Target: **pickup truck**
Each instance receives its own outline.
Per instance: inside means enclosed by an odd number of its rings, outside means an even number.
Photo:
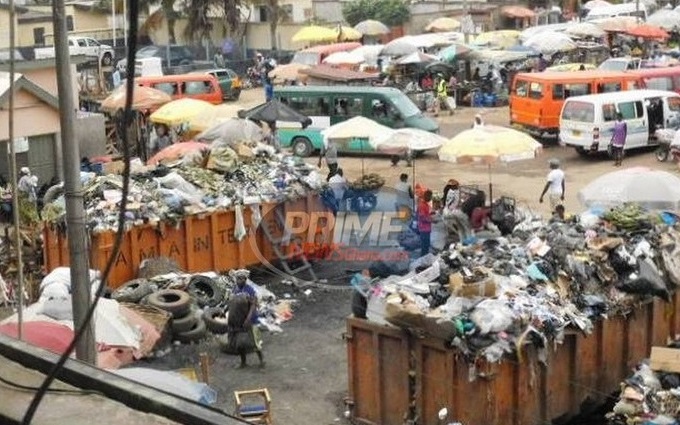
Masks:
[[[113,63],[114,51],[111,46],[101,44],[95,39],[87,37],[69,36],[68,39],[69,49],[70,55],[82,55],[90,57],[96,57],[103,66],[109,66]],[[55,57],[55,50],[53,45],[48,47],[34,49],[35,59],[46,59]]]

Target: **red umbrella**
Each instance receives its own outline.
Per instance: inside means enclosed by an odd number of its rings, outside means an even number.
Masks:
[[[160,90],[148,87],[140,86],[135,86],[133,89],[132,110],[144,110],[155,109],[173,100],[172,97],[166,93]],[[124,85],[114,90],[109,96],[102,101],[101,105],[101,109],[105,111],[112,112],[122,109],[124,109],[127,97],[126,86]]]
[[[155,165],[162,162],[178,160],[184,157],[185,155],[196,152],[209,149],[210,145],[204,143],[192,141],[186,142],[179,142],[165,148],[160,151],[147,161],[147,165]]]
[[[22,336],[24,341],[32,345],[60,354],[64,353],[73,339],[74,335],[73,331],[68,327],[61,324],[44,321],[36,321],[34,322],[25,322],[23,325],[23,331]],[[18,323],[7,323],[0,326],[0,333],[14,338],[18,338]]]
[[[666,31],[659,27],[647,24],[642,24],[637,26],[626,31],[627,34],[637,37],[649,39],[659,39],[663,40],[668,39],[669,35]]]

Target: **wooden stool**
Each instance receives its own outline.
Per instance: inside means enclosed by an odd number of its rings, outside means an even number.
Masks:
[[[264,425],[273,425],[271,411],[271,399],[267,388],[262,389],[243,391],[235,391],[234,394],[236,406],[235,412],[235,416],[245,420],[253,424]],[[250,399],[250,403],[245,403],[245,399]]]

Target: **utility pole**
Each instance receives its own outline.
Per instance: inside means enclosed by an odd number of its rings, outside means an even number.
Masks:
[[[9,66],[8,135],[10,167],[10,175],[12,199],[13,225],[15,229],[14,242],[16,251],[17,271],[18,308],[17,312],[18,316],[18,339],[23,339],[23,320],[24,288],[23,257],[22,252],[23,240],[21,236],[20,218],[17,173],[16,152],[14,132],[14,102],[15,96],[14,92],[15,80],[15,25],[16,13],[14,0],[10,0],[9,5],[9,15],[10,19],[9,28],[10,43]]]
[[[64,189],[66,208],[67,231],[69,254],[73,316],[75,329],[80,329],[83,325],[83,320],[91,304],[90,291],[88,241],[86,227],[86,216],[84,208],[84,196],[80,179],[80,159],[78,142],[75,137],[74,123],[76,118],[72,87],[72,77],[68,44],[64,0],[53,0],[53,18],[60,114],[61,135],[63,150]],[[96,356],[93,326],[91,322],[76,345],[76,356],[79,360],[96,365]]]

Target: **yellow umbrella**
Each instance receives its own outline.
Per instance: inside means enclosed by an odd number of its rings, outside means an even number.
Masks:
[[[596,69],[596,66],[592,64],[572,63],[568,63],[566,64],[562,64],[549,67],[545,70],[549,71],[568,72],[581,70],[581,66],[583,66],[585,70],[592,70]]]
[[[490,45],[502,48],[507,48],[517,44],[520,36],[520,32],[515,30],[499,30],[497,31],[492,31],[481,33],[474,39],[473,44],[480,45]]]
[[[337,35],[336,31],[332,29],[314,25],[310,25],[301,29],[293,35],[292,40],[294,42],[312,42],[333,41],[337,40]]]
[[[188,122],[189,126],[189,131],[198,133],[209,129],[220,123],[236,117],[239,110],[244,109],[240,104],[222,104],[214,106],[211,108],[190,118]]]
[[[439,161],[459,163],[481,162],[487,164],[489,168],[489,196],[492,201],[491,164],[498,162],[509,162],[534,158],[540,152],[542,145],[525,133],[509,128],[492,125],[483,125],[479,127],[463,131],[445,143],[438,152]]]
[[[363,34],[352,27],[339,25],[333,29],[336,36],[336,40],[341,41],[355,41],[360,40],[363,36]]]
[[[446,32],[453,31],[461,27],[461,23],[457,20],[453,18],[447,17],[442,17],[436,19],[426,26],[425,29],[428,32]]]
[[[176,126],[187,122],[195,116],[206,112],[215,107],[208,102],[189,98],[183,98],[167,103],[151,114],[150,121],[160,124],[164,124],[170,126]]]

